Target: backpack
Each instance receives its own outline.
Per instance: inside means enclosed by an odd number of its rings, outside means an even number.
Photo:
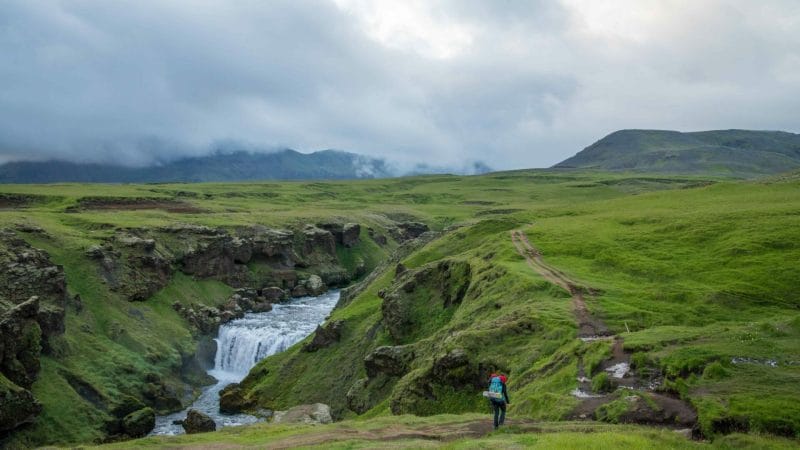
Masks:
[[[491,378],[489,385],[488,391],[490,394],[490,398],[503,399],[503,383],[499,375]]]

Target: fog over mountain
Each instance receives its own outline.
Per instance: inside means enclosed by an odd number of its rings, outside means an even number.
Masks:
[[[480,160],[497,169],[551,166],[613,130],[635,128],[689,131],[732,128],[800,131],[800,3],[793,0],[744,1],[594,1],[590,0],[428,1],[297,0],[287,1],[99,1],[4,0],[0,12],[0,162],[27,160],[59,160],[141,166],[212,154],[219,142],[233,141],[261,149],[292,148],[304,153],[334,147],[405,166],[462,167]]]

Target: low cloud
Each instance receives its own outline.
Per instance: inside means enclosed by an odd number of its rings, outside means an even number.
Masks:
[[[800,5],[794,1],[560,1],[326,1],[99,1],[5,0],[0,13],[0,161],[50,158],[143,165],[214,152],[233,142],[252,151],[292,148],[302,151],[337,148],[385,159],[401,166],[460,167],[482,160],[494,168],[544,167],[556,163],[609,132],[622,128],[661,128],[687,130],[722,128],[780,129],[798,132],[800,89]]]

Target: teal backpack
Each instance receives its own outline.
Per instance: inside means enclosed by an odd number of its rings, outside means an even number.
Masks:
[[[489,397],[496,399],[503,399],[503,386],[500,377],[492,377],[490,381],[488,390],[490,394]]]

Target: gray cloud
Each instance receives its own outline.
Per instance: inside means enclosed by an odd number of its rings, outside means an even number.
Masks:
[[[217,143],[235,141],[254,149],[290,147],[303,151],[337,148],[386,158],[400,165],[459,165],[480,159],[497,168],[540,167],[558,162],[611,131],[622,128],[662,128],[675,129],[748,128],[799,131],[800,95],[800,7],[796,1],[610,1],[514,1],[366,2],[358,0],[316,1],[87,1],[4,0],[0,10],[0,160],[57,158],[138,164],[212,152]]]

